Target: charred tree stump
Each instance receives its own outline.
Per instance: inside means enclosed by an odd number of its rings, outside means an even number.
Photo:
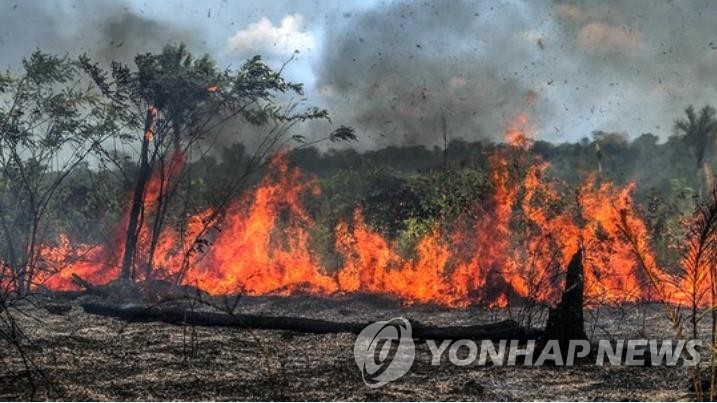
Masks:
[[[584,270],[582,260],[582,248],[580,248],[572,257],[567,269],[565,287],[560,303],[556,307],[549,310],[548,320],[545,330],[545,340],[557,340],[560,346],[561,351],[566,351],[570,340],[587,340],[587,336],[584,329],[583,306],[584,292]]]

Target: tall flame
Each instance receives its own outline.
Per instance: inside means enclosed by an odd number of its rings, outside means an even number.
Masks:
[[[321,256],[311,248],[311,233],[316,224],[304,205],[304,198],[320,195],[320,188],[315,181],[304,177],[298,169],[289,167],[284,155],[274,158],[270,171],[255,190],[234,201],[223,216],[220,231],[211,236],[211,244],[200,259],[193,260],[180,280],[215,294],[242,292],[250,295],[304,293],[323,295],[360,292],[389,295],[408,303],[429,303],[455,307],[479,304],[503,306],[516,297],[551,303],[557,301],[561,288],[563,269],[577,249],[583,247],[587,298],[592,301],[613,303],[657,298],[640,269],[631,246],[623,240],[617,223],[626,217],[644,247],[645,255],[659,276],[669,277],[658,268],[649,247],[646,226],[635,210],[631,197],[635,183],[621,187],[589,177],[576,189],[559,181],[546,179],[550,164],[526,153],[532,137],[524,133],[529,124],[526,116],[520,115],[506,129],[506,138],[512,146],[490,155],[493,194],[488,203],[476,206],[475,217],[468,226],[441,223],[418,240],[410,258],[402,255],[391,240],[369,226],[360,207],[348,218],[334,228],[335,249],[339,257],[338,269],[330,270],[322,264]],[[45,247],[44,258],[60,270],[45,280],[45,285],[54,289],[73,289],[72,273],[94,283],[106,282],[118,276],[123,223],[119,224],[115,248],[74,245],[64,236],[55,247]],[[206,211],[188,219],[187,233],[182,236],[169,227],[162,231],[155,255],[155,276],[174,280],[193,245],[185,240],[199,233],[213,211]],[[166,174],[180,169],[185,159],[175,155],[164,175],[154,174],[145,194],[145,212],[153,212],[161,186],[168,186]],[[139,256],[146,255],[150,234],[146,224],[140,236]]]

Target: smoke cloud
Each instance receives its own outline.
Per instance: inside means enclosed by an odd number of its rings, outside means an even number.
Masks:
[[[515,113],[533,108],[530,100],[539,95],[527,72],[523,72],[523,64],[542,51],[536,42],[541,38],[532,36],[523,28],[529,25],[530,14],[516,15],[509,24],[496,24],[491,15],[501,10],[479,7],[475,3],[458,2],[390,3],[349,17],[347,22],[329,30],[322,67],[318,73],[322,95],[334,100],[336,115],[350,116],[357,126],[378,145],[393,144],[421,144],[434,145],[442,142],[442,119],[446,118],[448,135],[452,137],[502,139],[504,125]],[[548,103],[536,103],[540,113],[550,113]]]
[[[681,115],[685,107],[690,104],[716,103],[716,97],[714,77],[717,71],[717,37],[712,27],[717,14],[712,2],[700,0],[687,3],[670,1],[655,2],[642,0],[626,2],[610,0],[599,4],[583,0],[557,3],[552,9],[563,40],[566,54],[582,66],[575,78],[590,86],[580,101],[575,92],[568,94],[578,106],[596,108],[588,118],[596,129],[611,130],[628,130],[633,137],[643,132],[653,132],[665,138],[670,133],[673,120]]]
[[[15,2],[3,1],[1,7],[3,11],[0,15],[0,48],[2,52],[2,67],[16,68],[21,60],[37,48],[50,53],[77,55],[81,53],[87,53],[97,61],[106,64],[113,60],[130,63],[137,53],[161,50],[163,46],[169,43],[185,42],[194,51],[201,52],[204,46],[199,39],[198,29],[183,27],[158,21],[135,12],[120,2],[77,0],[71,3],[65,2]]]
[[[320,89],[338,116],[347,117],[366,133],[375,145],[420,143],[430,145],[440,143],[440,117],[447,116],[449,136],[473,140],[483,138],[500,139],[505,124],[517,110],[526,112],[539,129],[538,137],[555,142],[576,140],[596,130],[626,132],[633,137],[651,131],[664,139],[671,133],[672,122],[688,104],[716,103],[714,76],[717,72],[717,37],[711,28],[717,16],[717,10],[706,0],[687,3],[668,1],[616,1],[597,3],[587,1],[540,1],[501,3],[459,1],[443,2],[401,2],[383,3],[330,24],[319,71]],[[526,103],[526,98],[534,98],[535,104]]]
[[[713,29],[717,11],[711,1],[636,0],[630,1],[545,0],[500,2],[459,0],[435,2],[352,0],[343,2],[279,1],[259,4],[210,0],[202,4],[170,0],[158,4],[129,0],[111,3],[86,0],[34,2],[0,0],[0,67],[17,67],[21,59],[38,47],[48,52],[77,54],[86,52],[102,63],[115,58],[129,63],[138,52],[157,51],[167,43],[186,42],[194,53],[208,52],[223,66],[237,67],[247,58],[259,53],[277,69],[295,50],[300,52],[285,71],[289,79],[306,83],[306,104],[329,108],[335,125],[344,124],[356,127],[364,148],[406,144],[441,145],[442,121],[445,117],[449,139],[502,139],[506,124],[519,112],[526,113],[537,130],[537,137],[555,142],[578,140],[596,130],[625,133],[632,138],[649,131],[664,139],[671,134],[672,123],[689,104],[717,103],[717,34]],[[309,124],[296,129],[309,138],[323,137],[332,128],[325,124]],[[254,130],[238,126],[242,132]]]

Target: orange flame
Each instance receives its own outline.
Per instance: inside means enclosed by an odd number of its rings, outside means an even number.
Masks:
[[[476,217],[470,225],[453,228],[447,222],[435,227],[418,241],[410,257],[402,256],[391,240],[366,225],[361,208],[357,208],[352,218],[339,223],[334,230],[334,246],[341,259],[336,270],[328,270],[311,246],[311,234],[316,224],[304,205],[304,198],[320,195],[320,187],[312,180],[304,178],[298,169],[290,168],[283,154],[274,159],[269,173],[254,191],[234,201],[223,217],[220,231],[211,236],[211,244],[200,259],[193,260],[181,281],[215,294],[241,292],[251,295],[305,293],[321,295],[361,292],[389,295],[408,303],[429,303],[455,307],[482,304],[493,307],[504,306],[516,297],[551,303],[557,302],[562,288],[562,274],[571,257],[580,247],[584,248],[585,292],[589,301],[613,303],[655,299],[656,295],[641,272],[631,246],[623,240],[617,222],[625,217],[637,235],[653,271],[666,280],[669,276],[658,268],[650,249],[646,227],[632,205],[631,194],[635,184],[620,187],[588,177],[577,190],[557,180],[546,180],[549,163],[525,155],[529,139],[522,131],[528,126],[527,117],[518,116],[514,126],[509,125],[506,135],[514,147],[511,153],[500,151],[491,156],[493,195],[488,205],[476,206]],[[72,244],[63,236],[57,246],[45,248],[44,259],[61,267],[56,275],[47,278],[45,285],[55,289],[74,289],[70,274],[75,273],[94,283],[106,282],[117,277],[120,251]],[[173,229],[163,229],[155,255],[155,276],[173,279],[194,244],[184,241],[197,235],[213,212],[206,211],[189,218],[186,233],[181,236]],[[161,186],[169,186],[158,174],[153,176],[145,196],[146,212],[154,209]],[[139,256],[145,257],[151,233],[145,225],[140,236]],[[167,167],[167,173],[178,172],[185,160],[177,155]],[[117,246],[123,238],[118,230]]]

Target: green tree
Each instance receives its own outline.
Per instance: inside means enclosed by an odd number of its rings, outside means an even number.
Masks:
[[[682,135],[685,142],[691,149],[694,154],[698,179],[700,182],[699,194],[701,199],[705,194],[707,190],[712,188],[713,179],[708,159],[708,153],[713,146],[717,137],[717,121],[716,112],[713,107],[706,105],[697,113],[692,105],[685,109],[686,119],[677,119],[674,126],[677,133]]]
[[[0,249],[2,263],[13,268],[15,288],[22,294],[30,289],[38,269],[42,268],[41,249],[53,231],[52,218],[57,216],[56,193],[67,177],[85,161],[86,157],[106,139],[117,133],[114,117],[118,110],[102,106],[93,85],[88,85],[76,61],[36,51],[22,63],[23,68],[19,74],[10,71],[0,74],[0,224],[2,243]]]
[[[327,112],[313,107],[296,113],[295,108],[283,108],[276,103],[276,95],[283,93],[303,94],[302,85],[284,80],[280,71],[273,71],[256,55],[237,70],[220,70],[207,55],[199,58],[193,57],[183,45],[165,47],[161,53],[137,55],[134,68],[114,62],[107,72],[85,56],[80,59],[82,66],[100,89],[106,103],[122,109],[123,139],[132,142],[139,142],[138,166],[128,220],[120,278],[127,280],[135,278],[138,260],[142,260],[146,275],[150,275],[153,269],[153,256],[173,191],[172,184],[179,169],[167,169],[177,157],[183,158],[198,142],[214,135],[228,123],[235,123],[239,120],[255,125],[269,125],[273,127],[258,149],[259,158],[268,155],[286,131],[286,127],[296,122],[327,117]],[[148,182],[153,175],[158,175],[161,185],[151,213],[144,208]],[[151,243],[146,256],[138,257],[138,238],[144,222],[151,225]]]

